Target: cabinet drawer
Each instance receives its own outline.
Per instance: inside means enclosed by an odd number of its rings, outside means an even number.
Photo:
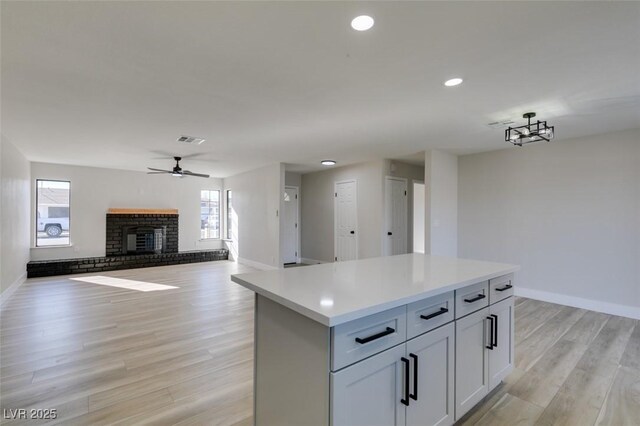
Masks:
[[[513,284],[514,274],[510,274],[489,280],[490,295],[489,293],[490,304],[493,304],[501,300],[508,298],[514,294]]]
[[[331,370],[335,371],[401,343],[405,342],[407,337],[406,305],[405,305],[336,326],[331,329]]]
[[[444,294],[415,302],[407,305],[407,338],[410,339],[454,320],[454,292],[452,291]]]
[[[484,281],[455,291],[455,317],[460,318],[487,306],[489,303],[489,285],[488,281]]]

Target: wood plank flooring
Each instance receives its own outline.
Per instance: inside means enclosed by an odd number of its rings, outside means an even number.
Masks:
[[[590,425],[633,426],[640,425],[640,321],[522,298],[516,298],[515,313],[516,335],[516,370],[495,390],[460,421],[458,425],[567,425],[586,426]]]
[[[28,280],[5,306],[0,317],[0,404],[2,409],[58,409],[56,420],[0,420],[2,424],[55,424],[88,425],[113,424],[252,425],[253,294],[229,281],[229,274],[253,270],[248,267],[225,261],[207,263],[109,272],[102,276],[178,287],[159,291],[143,291],[79,281],[82,275]],[[516,369],[501,385],[458,424],[465,425],[596,425],[635,425],[640,417],[640,325],[638,321],[521,298],[516,298]]]

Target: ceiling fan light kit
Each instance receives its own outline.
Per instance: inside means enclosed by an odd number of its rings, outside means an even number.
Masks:
[[[549,142],[554,136],[554,126],[548,126],[546,121],[538,120],[532,124],[531,119],[536,116],[536,112],[528,112],[523,115],[523,118],[527,119],[527,124],[516,127],[508,127],[505,131],[505,141],[512,143],[514,145],[522,147],[525,144],[542,141]]]
[[[196,177],[209,178],[211,175],[205,174],[195,173],[187,170],[183,170],[180,166],[179,163],[182,158],[180,157],[174,157],[176,164],[172,170],[167,170],[159,169],[148,167],[148,170],[151,170],[151,172],[147,172],[147,174],[171,174],[172,176],[181,178],[187,176],[192,176]]]

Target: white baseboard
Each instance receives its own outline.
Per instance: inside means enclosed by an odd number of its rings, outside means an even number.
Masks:
[[[305,258],[303,257],[299,259],[300,263],[311,264],[318,264],[327,263],[327,262],[319,260],[309,258]]]
[[[640,307],[636,307],[627,305],[623,305],[566,295],[537,290],[521,287],[516,285],[514,289],[517,296],[539,300],[573,307],[585,309],[608,314],[636,319],[640,319]]]
[[[26,280],[26,271],[16,280],[4,291],[0,295],[0,308],[6,304],[11,297],[17,290]]]
[[[276,270],[279,269],[273,266],[251,260],[244,258],[238,257],[237,262],[241,264],[256,268],[256,269],[265,270]]]

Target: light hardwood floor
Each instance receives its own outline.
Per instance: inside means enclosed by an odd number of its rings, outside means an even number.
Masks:
[[[253,294],[230,282],[228,275],[253,269],[225,261],[207,263],[110,272],[102,276],[178,287],[147,292],[75,280],[95,275],[80,275],[28,280],[2,309],[0,332],[0,396],[2,409],[58,409],[56,421],[33,421],[32,424],[145,424],[250,425],[252,408]],[[638,321],[526,299],[518,298],[516,302],[516,369],[510,377],[459,423],[466,425],[564,424],[587,425],[599,424],[620,425],[640,424],[640,328]],[[134,282],[114,280],[110,285],[141,285]],[[2,419],[3,424],[29,423]]]

